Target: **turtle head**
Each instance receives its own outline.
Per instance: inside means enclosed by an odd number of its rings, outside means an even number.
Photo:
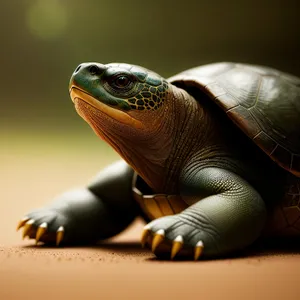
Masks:
[[[150,118],[153,120],[157,114],[155,112],[161,108],[167,96],[168,84],[162,77],[155,73],[144,68],[132,65],[115,63],[105,65],[97,63],[83,63],[77,67],[70,80],[70,94],[72,99],[79,114],[88,122],[86,112],[83,114],[84,107],[90,110],[96,110],[98,115],[103,114],[112,119],[114,123],[118,123],[136,128],[140,128],[147,127]]]
[[[162,176],[165,166],[165,162],[168,158],[174,141],[173,129],[177,127],[173,124],[175,120],[171,113],[174,108],[174,92],[176,88],[156,73],[138,66],[114,63],[105,65],[97,63],[83,63],[77,67],[71,78],[69,89],[72,100],[78,113],[92,128],[97,135],[113,147],[146,181],[150,185],[160,191],[159,185],[163,184],[164,180]],[[178,109],[176,116],[180,113],[181,109]]]

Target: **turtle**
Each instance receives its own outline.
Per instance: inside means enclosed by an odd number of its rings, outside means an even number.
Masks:
[[[213,63],[186,70],[167,79],[146,68],[125,63],[105,63],[87,62],[79,65],[70,78],[69,92],[76,111],[90,126],[99,138],[105,141],[120,155],[121,159],[100,171],[85,187],[65,192],[44,207],[28,213],[19,223],[17,229],[23,228],[23,235],[43,243],[64,246],[96,243],[114,236],[122,231],[138,217],[142,217],[146,223],[141,235],[141,245],[147,247],[160,259],[211,259],[235,255],[248,248],[257,241],[269,237],[289,236],[300,237],[300,79],[295,76],[269,67],[242,63],[228,62]]]

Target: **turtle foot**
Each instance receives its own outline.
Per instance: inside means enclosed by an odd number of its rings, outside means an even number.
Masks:
[[[188,224],[179,214],[174,216],[168,216],[157,219],[146,225],[142,233],[141,242],[143,247],[147,245],[158,258],[167,259],[191,259],[198,260],[202,255],[204,251],[204,243],[202,238],[205,238],[205,234],[192,224]]]
[[[43,209],[33,212],[22,218],[19,222],[17,226],[17,231],[22,228],[24,229],[22,234],[23,238],[28,237],[35,240],[36,245],[40,242],[51,244],[58,246],[63,242],[65,231],[66,218],[61,215],[56,211],[49,209]]]

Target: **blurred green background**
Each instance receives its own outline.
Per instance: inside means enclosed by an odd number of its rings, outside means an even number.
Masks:
[[[19,145],[49,143],[50,140],[65,145],[67,141],[75,140],[83,148],[88,140],[90,146],[102,143],[94,135],[92,131],[75,112],[68,94],[68,83],[70,76],[77,65],[85,61],[96,61],[104,63],[117,61],[142,65],[155,71],[166,77],[190,67],[217,61],[235,61],[268,65],[300,76],[300,35],[299,0],[276,1],[272,0],[231,1],[213,0],[208,1],[192,0],[179,1],[173,0],[157,1],[61,0],[2,0],[0,12],[0,51],[1,67],[0,78],[1,90],[0,129],[2,142],[16,150]],[[35,135],[39,140],[28,138]]]
[[[0,0],[0,59],[1,63],[0,80],[0,180],[1,184],[0,211],[4,212],[0,220],[0,228],[8,228],[1,236],[1,243],[19,243],[19,235],[15,234],[15,222],[30,210],[43,205],[56,195],[72,187],[84,184],[102,167],[117,159],[118,155],[107,145],[95,136],[92,130],[76,113],[68,93],[69,78],[78,64],[85,61],[112,62],[126,62],[145,66],[167,77],[190,67],[217,61],[234,61],[268,65],[300,76],[300,35],[299,0],[276,1],[272,0],[226,0],[145,1],[77,0]]]

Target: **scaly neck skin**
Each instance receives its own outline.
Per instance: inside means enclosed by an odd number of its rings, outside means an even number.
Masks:
[[[202,134],[199,134],[199,122],[203,116],[203,111],[195,99],[183,90],[170,84],[168,96],[163,107],[159,110],[155,111],[153,117],[155,121],[151,124],[151,117],[147,122],[149,125],[149,130],[135,140],[127,140],[122,149],[123,158],[127,161],[152,189],[155,193],[178,194],[178,182],[181,169],[192,152],[194,147],[199,143],[199,138]]]
[[[168,97],[162,107],[155,111],[148,111],[144,112],[144,119],[141,121],[146,125],[143,130],[134,128],[120,124],[114,120],[110,119],[100,111],[98,111],[90,107],[87,110],[87,104],[79,102],[76,105],[76,109],[80,114],[91,126],[98,135],[112,146],[121,156],[145,181],[152,189],[154,193],[178,194],[178,183],[181,170],[186,163],[199,148],[204,147],[207,137],[209,121],[204,111],[200,105],[193,97],[183,90],[170,84],[169,88]],[[137,114],[141,112],[136,112],[131,115]]]
[[[169,111],[167,117],[169,121],[168,127],[170,130],[168,137],[172,142],[171,148],[168,154],[168,158],[164,161],[164,179],[162,188],[164,193],[179,194],[179,177],[183,167],[199,146],[202,140],[205,140],[205,135],[202,134],[204,131],[206,120],[205,112],[196,100],[189,94],[185,90],[172,86],[172,92],[170,93],[169,106]]]
[[[210,120],[200,104],[189,94],[184,90],[171,85],[169,87],[168,98],[161,110],[155,111],[153,117],[150,117],[146,122],[149,126],[149,131],[145,132],[134,139],[129,138],[121,140],[122,146],[118,152],[125,159],[156,193],[179,194],[179,177],[183,167],[199,149],[205,148],[211,132],[208,128],[210,125]],[[152,123],[151,124],[151,120],[156,120]]]

